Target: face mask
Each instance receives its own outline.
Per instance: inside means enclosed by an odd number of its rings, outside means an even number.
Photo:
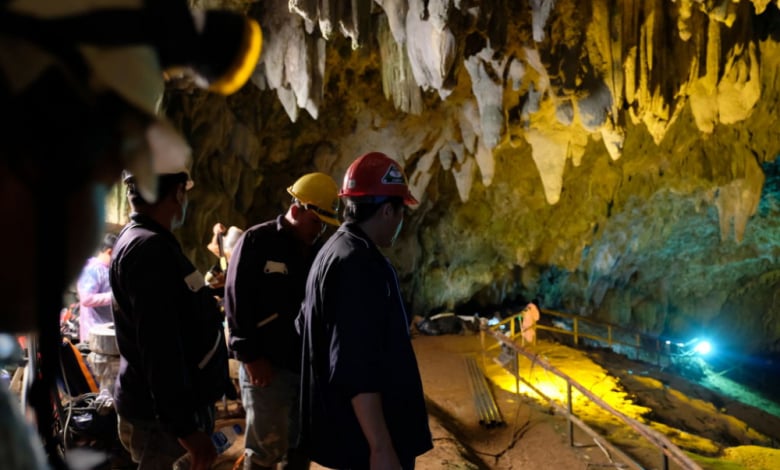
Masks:
[[[402,218],[399,223],[391,240],[390,245],[393,246],[402,229],[404,219]]]
[[[185,194],[183,203],[181,205],[181,210],[180,215],[173,220],[171,225],[173,230],[180,228],[184,223],[187,209],[189,201],[187,196]]]

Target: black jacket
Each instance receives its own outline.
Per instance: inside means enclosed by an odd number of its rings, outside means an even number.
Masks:
[[[380,393],[384,417],[395,449],[402,462],[410,460],[432,448],[432,441],[419,371],[409,333],[410,320],[405,312],[394,268],[358,226],[347,223],[342,225],[321,249],[311,268],[306,285],[306,297],[298,323],[302,331],[303,349],[301,380],[301,447],[316,463],[335,468],[367,467],[369,460],[369,448],[352,407],[351,398],[362,393]]]
[[[283,222],[283,215],[275,219],[251,227],[240,237],[233,250],[226,275],[224,305],[230,331],[230,348],[235,358],[243,362],[250,362],[260,357],[270,360],[274,365],[298,373],[300,368],[300,339],[295,327],[295,322],[304,294],[306,277],[316,252],[322,244],[309,247],[295,237],[293,233]]]
[[[130,223],[124,227],[114,246],[110,274],[110,282],[115,301],[114,315],[118,345],[121,356],[119,374],[114,394],[118,415],[129,418],[160,421],[165,429],[181,438],[197,429],[199,412],[222,397],[230,387],[223,319],[211,290],[203,287],[203,277],[186,257],[173,234],[149,218],[138,214],[132,214]]]

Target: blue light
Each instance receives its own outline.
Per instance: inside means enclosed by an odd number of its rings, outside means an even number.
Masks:
[[[706,355],[710,353],[712,349],[711,344],[707,341],[701,341],[694,347],[694,351],[702,355]]]

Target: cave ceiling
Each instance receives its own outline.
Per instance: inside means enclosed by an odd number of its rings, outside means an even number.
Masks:
[[[416,315],[454,309],[464,313],[534,301],[546,308],[594,317],[657,335],[711,334],[751,350],[780,351],[780,299],[774,300],[780,278],[780,168],[775,160],[780,152],[780,12],[780,1],[760,0],[562,0],[422,1],[233,0],[192,2],[198,7],[229,6],[259,20],[265,37],[260,61],[250,83],[230,98],[199,92],[183,80],[171,80],[162,104],[166,115],[191,141],[196,186],[191,196],[190,223],[180,234],[186,248],[203,269],[211,261],[203,247],[215,221],[246,227],[283,211],[289,201],[284,189],[300,174],[317,169],[339,180],[356,155],[379,149],[402,162],[420,205],[408,216],[400,241],[386,252],[398,268],[406,300]]]

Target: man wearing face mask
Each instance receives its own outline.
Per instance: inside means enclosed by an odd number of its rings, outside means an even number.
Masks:
[[[170,469],[174,461],[186,453],[190,453],[192,469],[206,469],[216,460],[216,450],[210,438],[214,424],[214,403],[229,391],[230,383],[227,359],[227,348],[222,326],[222,317],[215,299],[205,284],[202,276],[184,254],[172,231],[184,223],[189,189],[194,185],[186,168],[158,169],[156,196],[151,203],[141,192],[133,175],[126,173],[127,196],[132,208],[129,222],[121,231],[114,247],[110,273],[110,282],[115,301],[114,317],[120,354],[120,369],[114,393],[120,439],[140,468]]]
[[[383,153],[371,152],[356,159],[347,170],[339,195],[345,199],[344,222],[317,254],[306,284],[306,294],[297,323],[303,339],[301,382],[301,445],[315,462],[327,467],[360,470],[372,468],[414,469],[415,458],[433,447],[419,371],[409,335],[410,318],[405,310],[395,270],[379,249],[392,246],[403,224],[405,205],[417,204],[408,187],[405,176],[398,163]]]

